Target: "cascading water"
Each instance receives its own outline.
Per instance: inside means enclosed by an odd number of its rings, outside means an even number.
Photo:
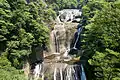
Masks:
[[[80,43],[81,45],[80,40],[80,35],[82,31],[83,27],[82,28],[82,24],[80,24],[77,26],[77,30],[74,35],[74,43],[72,47],[71,45],[71,48],[69,50],[69,54],[75,55],[74,54],[78,53],[79,49],[80,51],[80,45],[81,47]]]
[[[81,80],[86,80],[86,77],[84,69],[82,63],[81,66],[81,70],[82,68],[81,73]]]
[[[51,33],[51,37],[52,41],[51,39],[52,43],[51,47],[52,49],[52,53],[58,53],[59,51],[59,45],[58,40],[56,35],[56,31],[54,30],[52,30]]]
[[[36,78],[37,79],[38,79],[40,74],[41,68],[41,64],[37,64],[35,67],[34,71],[34,75]]]
[[[69,46],[64,47],[64,44],[66,39],[64,39],[66,35],[66,33],[64,23],[60,22],[60,21],[59,19],[58,21],[59,23],[56,24],[54,28],[51,32],[50,36],[51,40],[51,47],[50,45],[51,49],[51,53],[54,53],[50,55],[51,56],[45,57],[44,62],[36,65],[34,71],[34,79],[38,80],[39,78],[43,80],[86,80],[86,77],[82,63],[81,65],[75,64],[72,63],[72,56],[71,58],[68,54],[72,49],[76,49],[77,51],[77,47],[76,46],[79,40],[79,38],[83,28],[81,27],[78,28],[76,34],[77,32],[77,36],[74,42],[73,48],[70,48],[70,43],[70,41],[65,43],[69,43],[69,44],[66,44]]]
[[[82,67],[79,65],[69,65],[65,63],[60,63],[62,64],[58,63],[54,63],[54,65],[49,63],[47,63],[47,67],[49,65],[50,68],[52,66],[51,70],[52,68],[52,70],[49,76],[49,77],[45,75],[43,80],[86,80],[85,74],[83,69],[83,74],[82,71]],[[49,71],[44,71],[46,75]]]
[[[43,77],[44,79],[44,75],[43,71],[44,69],[43,64],[45,63],[39,63],[41,64],[36,64],[35,69],[33,71],[34,76],[32,77],[36,80],[40,79],[38,78],[40,77],[44,80]],[[31,79],[30,78],[30,80],[31,80]]]
[[[78,27],[77,33],[77,37],[75,42],[74,45],[73,49],[78,49],[76,47],[77,41],[78,43],[79,36],[82,31],[82,27],[80,27],[79,29]]]

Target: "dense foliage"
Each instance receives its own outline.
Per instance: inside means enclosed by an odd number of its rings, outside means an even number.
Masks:
[[[85,37],[83,41],[83,42],[87,42],[85,43],[87,44],[83,45],[83,49],[86,51],[84,53],[87,58],[89,58],[89,62],[91,66],[92,69],[91,69],[94,73],[94,77],[91,78],[94,80],[102,80],[100,79],[109,80],[119,80],[120,78],[120,58],[120,23],[119,18],[120,20],[120,2],[118,1],[110,1],[99,0],[101,1],[95,0],[90,0],[87,5],[83,7],[84,15],[85,16],[86,16],[87,21],[87,25],[85,27],[86,30],[84,35]]]
[[[72,8],[79,8],[83,1],[79,0],[50,0],[46,1],[46,2],[51,5],[48,6],[51,7],[55,10],[57,11],[58,10]]]
[[[37,0],[34,2],[30,2],[29,4],[24,0],[0,0],[0,57],[0,72],[1,70],[2,74],[0,74],[0,79],[9,80],[15,80],[13,79],[21,80],[25,78],[20,79],[20,75],[18,75],[24,72],[20,72],[15,68],[20,69],[22,69],[22,65],[32,52],[32,48],[35,47],[44,45],[48,44],[49,39],[49,35],[48,22],[55,18],[55,12],[51,9],[46,7],[46,6],[41,0]],[[15,76],[12,76],[13,75]]]

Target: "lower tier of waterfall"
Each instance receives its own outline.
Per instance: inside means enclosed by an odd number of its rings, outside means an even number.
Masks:
[[[65,63],[41,63],[43,64],[38,64],[36,65],[34,70],[33,71],[33,75],[30,80],[86,80],[86,77],[82,63],[81,65],[74,64],[76,65],[69,65]]]

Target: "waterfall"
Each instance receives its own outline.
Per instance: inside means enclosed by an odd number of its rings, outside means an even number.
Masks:
[[[58,39],[57,39],[56,33],[54,33],[54,39],[55,39],[54,41],[55,41],[55,49],[56,49],[56,53],[58,53],[59,52],[59,43],[58,43]],[[56,32],[56,31],[55,31]]]
[[[82,63],[81,66],[81,70],[82,68],[81,73],[81,80],[86,80],[86,77],[84,69]]]
[[[56,35],[57,30],[56,32],[56,30],[52,30],[51,33],[51,37],[50,35],[51,39],[51,43],[52,42],[51,46],[52,50],[51,52],[54,53],[59,53],[59,41],[57,36]]]
[[[77,43],[81,32],[82,31],[82,27],[80,27],[79,29],[78,27],[77,33],[77,37],[73,47],[73,49],[77,49],[76,46]]]
[[[56,75],[57,71],[55,70],[57,70],[55,66],[54,75],[54,80],[58,80],[56,79],[57,73]]]
[[[60,68],[60,79],[63,80],[63,77],[62,68]]]
[[[83,75],[83,72],[84,71],[83,67],[79,65],[71,65],[67,67],[66,73],[65,77],[66,76],[64,80],[86,80],[85,72]],[[82,72],[82,68],[83,70]]]
[[[44,57],[44,62],[36,64],[34,71],[34,79],[37,80],[87,80],[86,77],[86,76],[83,65],[74,64],[75,59],[69,55],[67,54],[73,49],[78,50],[78,46],[77,48],[79,41],[80,35],[82,31],[83,28],[81,27],[78,28],[76,32],[78,36],[74,37],[74,33],[76,29],[76,27],[78,24],[74,27],[71,27],[73,25],[69,25],[66,29],[65,24],[65,23],[60,22],[59,17],[58,15],[57,19],[58,23],[57,22],[52,30],[51,29],[50,36],[50,47],[51,51],[48,53],[52,54],[47,56],[48,57]],[[74,48],[70,49],[70,44],[72,40],[73,36],[75,39],[74,43],[72,47]],[[71,31],[66,31],[66,30],[70,30]],[[74,31],[72,29],[74,28]],[[68,23],[71,24],[73,23]],[[71,32],[72,30],[73,32]],[[69,33],[66,33],[67,32]]]
[[[86,77],[82,63],[81,65],[67,65],[64,63],[60,64],[62,63],[55,63],[54,67],[53,65],[52,64],[48,63],[50,64],[48,65],[47,66],[51,67],[50,65],[51,65],[53,66],[52,67],[50,70],[53,70],[53,73],[50,73],[48,72],[44,69],[42,68],[46,67],[41,65],[43,64],[38,64],[36,65],[34,70],[35,72],[34,71],[35,75],[34,73],[35,80],[38,80],[40,76],[42,80],[87,80]],[[51,77],[51,79],[48,79],[48,76],[44,75],[45,73],[49,73]],[[53,74],[53,79],[52,77]]]
[[[44,80],[44,68],[43,64],[45,63],[38,63],[40,64],[36,64],[34,71],[33,69],[34,79],[37,80],[38,80],[41,76],[42,80]]]
[[[41,64],[37,64],[35,67],[34,71],[34,75],[35,79],[38,79],[40,74],[41,68]]]
[[[54,59],[52,60],[55,62],[53,62],[49,60],[51,62],[49,63],[50,62],[46,63],[44,61],[44,66],[43,63],[37,64],[35,67],[34,72],[34,76],[36,80],[38,80],[40,78],[43,80],[87,80],[86,77],[86,75],[82,64],[80,65],[75,64],[71,65],[68,64],[63,62],[62,64],[62,62],[58,62]],[[55,47],[55,52],[58,53],[59,51],[59,45],[58,38],[56,32],[56,30],[53,30],[52,33],[51,38],[52,38],[54,42],[52,42]],[[74,44],[74,47],[75,49],[79,38],[79,36],[82,30],[82,27],[80,27],[79,29],[78,27],[76,40]],[[62,56],[67,57],[69,57],[68,52],[70,51],[69,47]],[[60,58],[56,60],[58,60],[70,61],[71,57],[70,58],[65,60],[66,59],[63,59],[61,60],[61,56],[56,56],[55,58],[59,57]]]
[[[64,52],[63,57],[67,57],[68,55],[68,51],[69,53],[70,49],[66,49],[65,54]]]

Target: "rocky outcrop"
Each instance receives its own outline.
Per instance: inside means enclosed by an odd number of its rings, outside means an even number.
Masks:
[[[70,49],[71,44],[74,37],[74,33],[76,32],[76,26],[79,24],[77,23],[56,23],[53,30],[51,31],[50,36],[50,51],[49,55],[53,54],[58,55],[63,55],[64,54],[66,50]]]
[[[76,17],[80,17],[82,14],[82,12],[80,10],[76,9],[65,9],[60,11],[59,12],[59,19],[63,22],[71,22],[75,20],[79,22],[80,20],[81,19]]]

